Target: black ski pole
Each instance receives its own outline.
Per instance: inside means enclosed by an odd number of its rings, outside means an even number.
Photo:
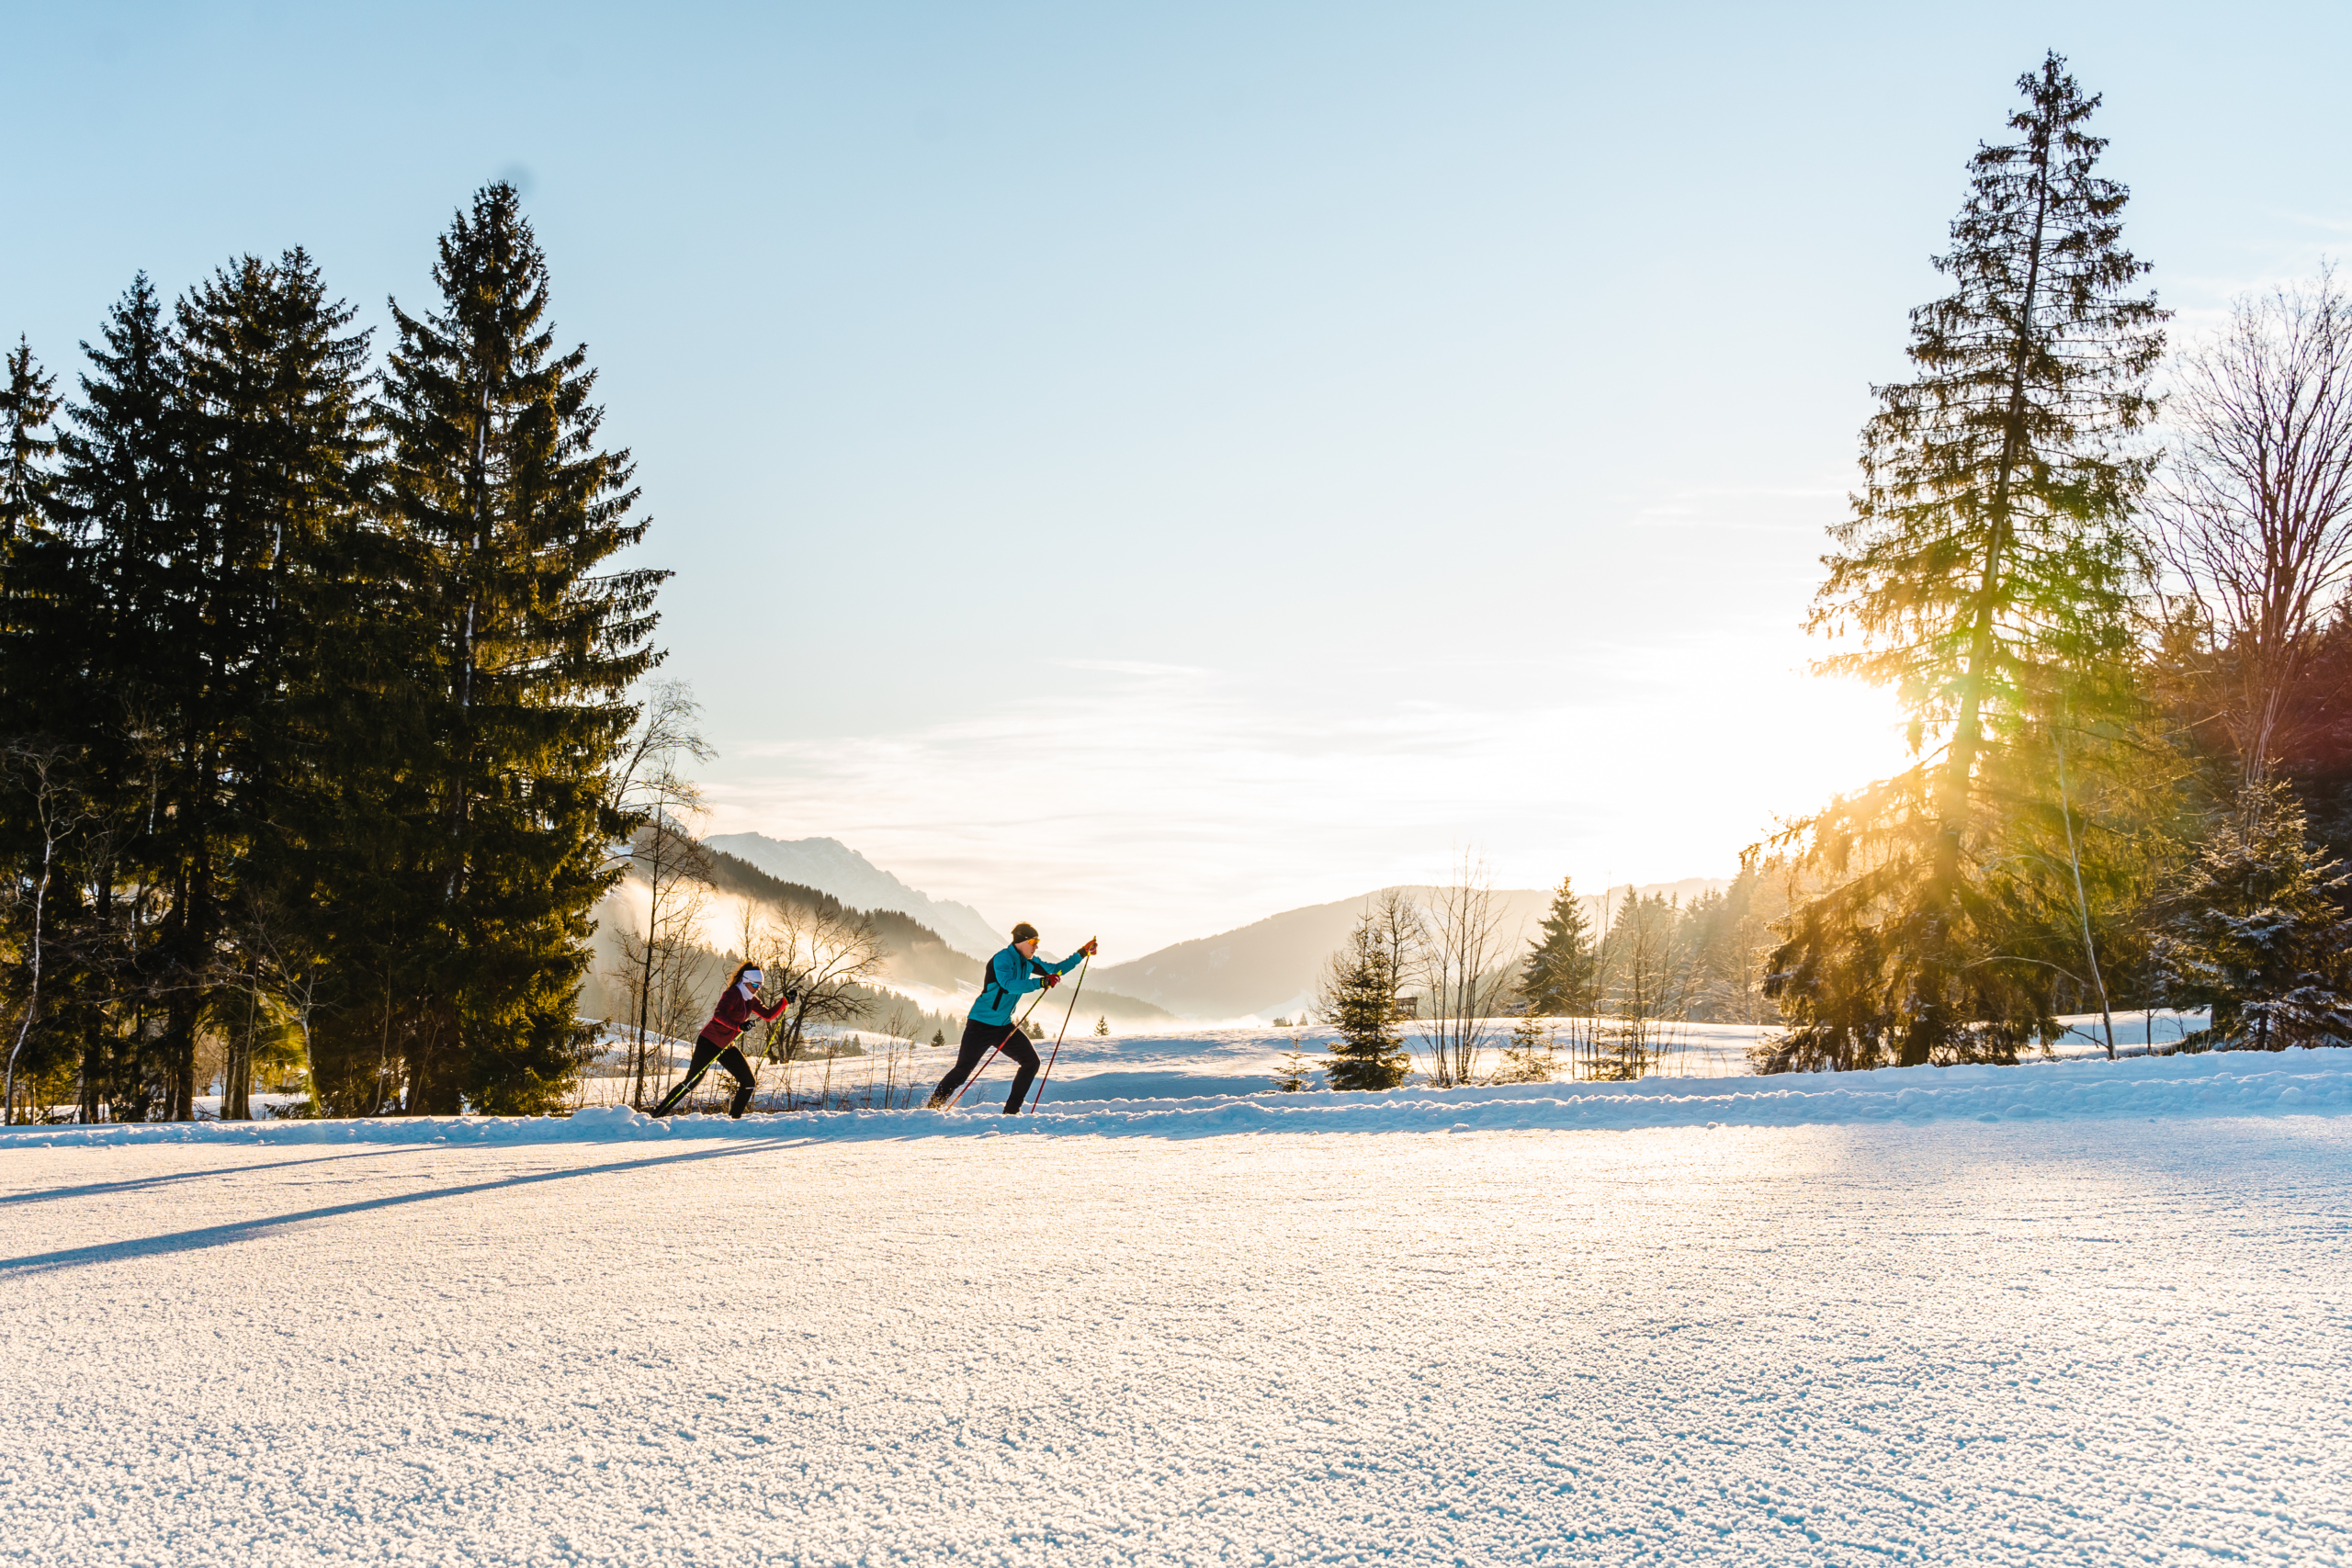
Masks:
[[[1091,957],[1091,953],[1081,963],[1069,1007],[1066,1011],[1064,1025],[1057,1032],[1053,1050],[1028,1108],[1031,1111],[1041,1102],[1055,1063],[1057,1059],[1059,1046],[1075,1010],[1076,1003],[1081,994],[1084,977]]]

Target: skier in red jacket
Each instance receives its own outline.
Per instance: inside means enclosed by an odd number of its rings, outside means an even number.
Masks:
[[[757,964],[747,961],[733,973],[710,1021],[700,1031],[688,1073],[650,1113],[658,1118],[669,1114],[716,1062],[734,1078],[737,1086],[728,1114],[740,1120],[750,1102],[754,1089],[754,1073],[735,1040],[754,1018],[763,1021],[775,1019],[797,999],[788,991],[772,1005],[763,1005],[758,998],[764,976]]]

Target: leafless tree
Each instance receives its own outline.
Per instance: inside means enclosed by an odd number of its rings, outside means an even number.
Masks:
[[[632,1104],[645,1104],[654,1034],[674,1038],[692,1028],[707,957],[700,942],[702,918],[711,894],[712,858],[696,835],[704,809],[702,791],[686,772],[686,763],[707,761],[717,754],[698,730],[700,708],[686,682],[662,680],[646,687],[636,728],[612,776],[613,798],[642,824],[619,853],[633,876],[644,882],[650,900],[643,927],[618,932],[618,979],[628,1006],[634,1035],[630,1069]],[[669,1046],[660,1047],[666,1071]]]
[[[298,939],[299,918],[274,900],[250,902],[239,941],[252,958],[245,973],[253,988],[254,1012],[266,1011],[286,1021],[300,1037],[305,1078],[315,1113],[319,1100],[312,1051],[318,1019],[323,1008],[325,961],[313,945]],[[252,1058],[249,1029],[242,1084],[234,1070],[224,1086],[222,1120],[249,1120]]]
[[[654,810],[663,789],[662,775],[679,773],[682,759],[705,763],[718,755],[699,731],[700,706],[689,683],[679,679],[650,682],[645,690],[637,725],[619,759],[611,781],[612,798],[632,812]]]
[[[837,907],[828,911],[789,905],[774,909],[762,931],[756,957],[799,1001],[791,1010],[767,1026],[763,1055],[773,1054],[781,1031],[784,1059],[788,1063],[797,1058],[805,1026],[809,1023],[849,1023],[865,1012],[865,985],[881,973],[888,953],[881,937],[865,916]]]
[[[1404,995],[1404,987],[1419,977],[1430,934],[1427,920],[1416,900],[1404,889],[1391,887],[1372,897],[1365,913],[1370,922],[1369,945],[1377,951],[1391,983],[1395,1012],[1398,1019],[1419,1016],[1419,998]]]
[[[1427,1000],[1419,1028],[1429,1080],[1433,1087],[1447,1088],[1477,1082],[1477,1065],[1494,1032],[1493,1020],[1500,1015],[1515,978],[1516,934],[1508,942],[1499,931],[1501,918],[1486,863],[1465,852],[1460,857],[1453,881],[1435,891],[1427,916],[1419,967]]]
[[[658,1035],[673,1041],[694,1026],[707,955],[701,941],[701,922],[711,891],[712,857],[691,829],[701,813],[699,789],[666,767],[658,772],[649,791],[652,818],[631,840],[630,873],[645,886],[648,906],[642,928],[632,925],[618,933],[621,983],[632,1016],[631,1103],[643,1106]],[[666,1077],[669,1045],[659,1046]]]
[[[1637,1080],[1663,1063],[1669,1034],[1668,1024],[1687,1017],[1695,974],[1687,953],[1678,951],[1679,910],[1674,902],[1659,893],[1641,897],[1630,885],[1599,942],[1601,1006],[1586,1057],[1577,1064],[1580,1076],[1615,1080]]]
[[[23,950],[27,988],[6,1061],[5,1094],[0,1094],[0,1114],[9,1125],[16,1121],[16,1092],[19,1060],[40,1013],[48,897],[61,847],[90,815],[82,796],[65,782],[63,760],[57,749],[23,743],[8,745],[0,755],[0,764],[19,776],[30,807],[30,821],[40,841],[40,860],[28,894],[17,893],[29,903],[28,931]]]
[[[2181,581],[2213,646],[2216,714],[2239,751],[2245,781],[2261,782],[2277,754],[2282,702],[2310,650],[2316,624],[2332,608],[2352,570],[2352,308],[2328,269],[2315,282],[2236,301],[2227,328],[2184,357],[2173,400],[2180,446],[2158,502],[2163,552]]]

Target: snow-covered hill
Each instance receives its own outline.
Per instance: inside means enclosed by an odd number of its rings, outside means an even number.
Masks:
[[[871,863],[865,856],[831,837],[782,841],[756,833],[714,835],[706,840],[711,847],[730,853],[777,878],[823,891],[854,908],[895,910],[918,919],[967,956],[983,959],[1004,945],[1007,934],[968,904],[933,899]]]

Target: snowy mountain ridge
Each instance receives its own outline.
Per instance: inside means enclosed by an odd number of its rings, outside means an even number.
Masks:
[[[727,852],[779,879],[820,890],[855,908],[894,910],[930,927],[955,948],[976,960],[991,954],[1003,945],[1007,936],[969,904],[934,899],[872,863],[865,856],[832,838],[815,837],[796,840],[778,840],[756,832],[715,835],[704,840],[712,848]]]

